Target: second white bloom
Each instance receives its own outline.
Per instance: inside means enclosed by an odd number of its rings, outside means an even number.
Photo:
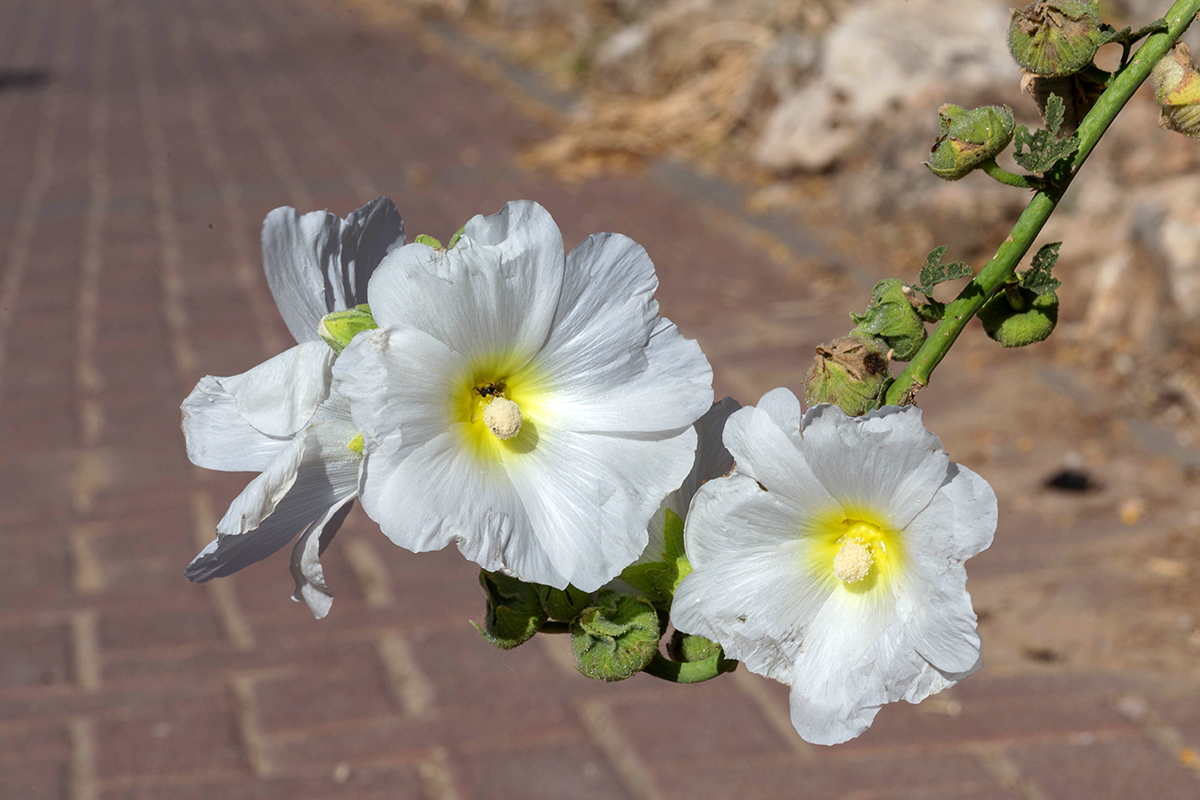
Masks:
[[[664,497],[688,476],[697,442],[692,424],[712,405],[711,370],[698,345],[657,313],[655,269],[643,248],[617,234],[594,234],[565,256],[560,232],[548,213],[535,203],[518,200],[490,217],[475,216],[449,250],[416,243],[389,254],[371,279],[368,292],[379,330],[355,338],[333,369],[365,443],[361,499],[365,510],[395,542],[418,553],[455,543],[465,556],[489,570],[504,570],[529,582],[594,591],[632,562],[647,544],[647,524]]]

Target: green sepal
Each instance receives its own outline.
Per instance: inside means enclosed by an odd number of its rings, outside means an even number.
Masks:
[[[662,561],[632,565],[623,570],[620,576],[625,582],[640,592],[656,607],[669,609],[674,593],[680,582],[692,569],[684,552],[684,522],[672,509],[664,509],[664,532],[665,550]]]
[[[658,612],[648,600],[626,596],[607,590],[601,590],[596,604],[586,609],[572,627],[572,643],[579,671],[587,677],[611,682],[625,679],[642,670],[657,655],[660,632]]]
[[[440,240],[425,234],[419,234],[414,239],[414,243],[423,244],[436,250],[442,250],[443,246]]]
[[[850,313],[851,319],[857,325],[852,333],[881,339],[891,348],[893,360],[910,361],[923,345],[927,335],[923,320],[910,299],[910,291],[900,279],[886,279],[877,283],[873,290],[871,305],[862,314]]]
[[[465,226],[461,227],[453,234],[446,247],[448,249],[453,249],[459,241],[465,228]]]
[[[511,649],[518,646],[534,636],[548,617],[541,600],[538,586],[525,583],[516,578],[498,573],[481,570],[480,581],[487,595],[487,608],[484,626],[475,625],[485,640],[498,648]]]
[[[1008,106],[988,106],[967,110],[955,105],[947,104],[938,109],[941,134],[932,146],[926,166],[937,177],[947,180],[958,180],[1002,152],[1012,139],[1014,131],[1014,117]]]
[[[318,335],[339,355],[355,336],[363,331],[376,329],[378,327],[367,304],[361,304],[352,309],[333,312],[324,316],[318,326]]]
[[[549,619],[571,622],[577,619],[592,602],[592,595],[582,591],[569,584],[565,590],[560,590],[553,587],[539,585],[537,589],[542,607]]]

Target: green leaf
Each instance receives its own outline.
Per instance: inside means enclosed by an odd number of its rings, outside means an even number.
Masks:
[[[1020,275],[1019,285],[1039,295],[1052,294],[1061,286],[1061,282],[1051,276],[1051,272],[1057,261],[1061,241],[1042,246],[1034,257],[1030,268]]]
[[[924,265],[919,273],[919,283],[910,287],[927,297],[931,297],[933,288],[940,283],[974,275],[973,271],[969,265],[961,261],[944,264],[940,261],[947,251],[947,246],[943,245],[936,248],[928,254]]]
[[[1023,168],[1036,174],[1043,174],[1053,171],[1058,165],[1074,156],[1079,147],[1079,138],[1076,134],[1063,138],[1058,138],[1065,116],[1065,107],[1061,98],[1055,94],[1051,94],[1046,103],[1045,118],[1048,129],[1042,129],[1032,132],[1025,126],[1018,126],[1014,139],[1013,159]]]

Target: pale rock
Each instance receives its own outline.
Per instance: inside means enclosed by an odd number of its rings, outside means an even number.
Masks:
[[[754,155],[759,163],[772,169],[826,169],[850,151],[872,124],[933,103],[945,102],[1019,80],[1019,72],[1006,47],[1005,36],[1010,16],[1009,3],[1002,0],[870,0],[849,10],[825,35],[818,77],[779,104],[770,117]]]

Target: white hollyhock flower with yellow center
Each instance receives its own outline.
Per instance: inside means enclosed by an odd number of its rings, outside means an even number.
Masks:
[[[279,311],[299,344],[240,375],[228,377],[205,376],[181,406],[188,457],[199,466],[215,470],[259,472],[216,526],[218,535],[188,566],[184,575],[196,582],[229,575],[276,552],[300,534],[290,557],[296,600],[304,600],[318,619],[328,613],[332,599],[318,558],[343,522],[357,493],[362,441],[351,423],[349,404],[332,386],[332,367],[337,353],[319,334],[325,316],[366,302],[367,280],[387,252],[404,244],[403,224],[392,201],[380,197],[342,220],[327,210],[300,215],[290,207],[275,209],[265,219],[261,238],[267,280]]]
[[[737,461],[734,474],[705,483],[693,501],[685,528],[686,551],[694,571],[679,585],[670,616],[677,629],[714,639],[752,671],[791,685],[791,717],[798,732],[809,742],[835,745],[865,732],[883,704],[903,699],[914,703],[957,682],[980,667],[980,644],[962,562],[990,545],[997,521],[996,496],[983,478],[949,460],[938,438],[924,428],[918,409],[889,407],[856,419],[833,406],[821,405],[801,416],[799,400],[784,388],[765,394],[758,406],[740,409],[725,424],[724,443]]]
[[[491,216],[471,219],[449,249],[416,242],[389,254],[370,281],[370,304],[379,328],[352,341],[333,368],[338,387],[350,401],[355,426],[363,432],[365,448],[361,498],[365,510],[397,544],[419,553],[455,543],[465,556],[490,571],[503,570],[530,582],[593,591],[638,557],[647,543],[646,525],[662,499],[688,476],[697,442],[693,424],[712,404],[711,370],[699,347],[658,314],[655,270],[643,248],[617,234],[594,234],[565,256],[560,232],[548,213],[536,203],[518,200]]]

